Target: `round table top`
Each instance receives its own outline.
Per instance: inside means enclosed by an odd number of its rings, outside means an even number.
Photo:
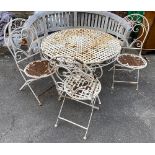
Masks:
[[[51,34],[42,40],[41,46],[43,53],[47,56],[51,58],[57,56],[70,56],[75,58],[87,64],[91,64],[100,63],[114,58],[119,54],[121,50],[121,46],[119,40],[114,37],[111,35],[101,31],[95,29],[81,28],[74,28],[72,29],[68,29],[56,32]]]

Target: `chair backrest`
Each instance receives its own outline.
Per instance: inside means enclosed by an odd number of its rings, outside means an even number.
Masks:
[[[89,78],[94,78],[92,71],[87,65],[78,60],[71,57],[63,56],[59,56],[55,57],[54,56],[51,60],[50,58],[50,64],[54,65],[56,70],[55,75],[54,81],[58,89],[59,89],[59,83],[64,83],[64,80],[69,76],[77,74],[80,75],[80,74],[84,75]]]
[[[38,48],[39,47],[38,42],[36,31],[34,27],[28,28],[23,27],[19,27],[15,29],[10,33],[10,34],[8,38],[8,46],[7,46],[10,51],[16,62],[17,63],[23,59],[24,59],[35,53]]]
[[[4,42],[7,47],[8,45],[8,38],[13,30],[15,30],[15,29],[23,27],[24,23],[25,23],[26,19],[21,18],[17,18],[15,19],[11,19],[6,25],[4,31]]]
[[[148,21],[145,16],[138,14],[131,14],[123,18],[120,22],[117,30],[118,34],[117,37],[123,41],[124,42],[123,46],[128,48],[139,49],[140,51],[140,55],[143,47],[143,43],[144,43],[149,31],[149,25]],[[128,34],[131,34],[125,37],[120,37],[119,34],[121,33],[125,33],[126,30],[125,29],[123,25],[127,22],[130,27],[128,29]]]
[[[55,74],[52,76],[56,86],[57,90],[60,95],[62,95],[63,92],[65,92],[72,98],[76,100],[83,100],[94,99],[95,95],[95,91],[98,90],[99,93],[101,89],[100,86],[98,87],[99,80],[95,77],[94,77],[93,73],[89,67],[85,64],[78,60],[71,57],[60,56],[54,58],[50,61],[55,67]]]

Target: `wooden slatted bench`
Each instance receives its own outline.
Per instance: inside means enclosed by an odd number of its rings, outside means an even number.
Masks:
[[[29,17],[25,24],[26,27],[31,27],[32,25],[36,28],[38,36],[40,37],[44,37],[53,32],[68,28],[72,28],[83,27],[99,29],[100,30],[108,33],[114,36],[116,36],[118,32],[117,33],[117,29],[119,25],[119,23],[122,19],[121,17],[117,15],[110,12],[98,12],[94,11],[90,12],[70,11],[60,11],[62,12],[54,11],[40,11],[42,12],[38,12],[33,15]],[[122,26],[122,30],[119,34],[120,39],[129,35],[128,32],[129,27],[130,27],[127,22],[124,22]]]

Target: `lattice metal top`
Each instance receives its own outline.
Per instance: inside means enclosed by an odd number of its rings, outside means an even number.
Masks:
[[[120,52],[121,48],[119,40],[118,40],[109,34],[103,32],[98,30],[93,29],[79,28],[73,28],[75,29],[70,29],[64,30],[54,33],[43,39],[41,46],[42,50],[45,55],[50,57],[61,56],[65,55],[73,57],[87,64],[100,63],[105,62],[103,61],[109,60],[117,56]]]

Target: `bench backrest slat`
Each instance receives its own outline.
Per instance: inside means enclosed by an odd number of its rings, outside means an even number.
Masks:
[[[49,11],[41,11],[43,12],[39,12],[33,15],[26,21],[25,26],[31,27],[33,25],[37,30],[38,36],[45,36],[53,32],[68,28],[77,27],[95,28],[113,35],[116,36],[118,32],[117,33],[118,25],[119,23],[122,18],[112,13],[108,12],[102,12],[90,11],[86,12],[74,11]],[[128,25],[125,23],[124,23],[122,32],[120,32],[120,38],[128,35]]]

